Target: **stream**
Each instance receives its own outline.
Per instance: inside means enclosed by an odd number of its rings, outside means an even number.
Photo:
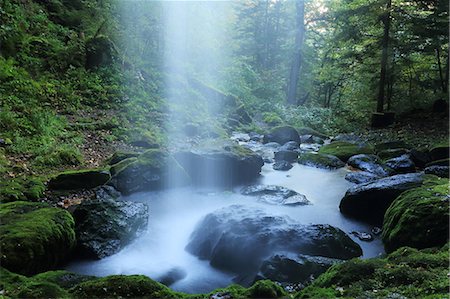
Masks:
[[[184,250],[196,225],[204,216],[221,208],[237,204],[252,208],[258,208],[271,215],[286,215],[297,222],[304,224],[330,224],[339,228],[350,235],[352,239],[360,245],[363,250],[363,258],[375,257],[385,252],[382,243],[378,235],[372,242],[363,242],[349,233],[353,231],[370,232],[371,226],[344,217],[339,211],[339,202],[346,191],[352,184],[343,179],[348,169],[328,170],[305,166],[294,163],[294,167],[288,171],[276,171],[272,169],[272,164],[266,163],[262,169],[258,184],[275,185],[286,187],[305,195],[312,204],[304,206],[279,206],[258,202],[255,197],[240,195],[240,186],[232,191],[202,190],[191,188],[180,188],[166,191],[137,193],[122,199],[133,201],[147,203],[150,209],[148,230],[132,243],[115,255],[97,261],[77,261],[68,265],[66,269],[77,273],[100,276],[116,274],[142,274],[159,281],[165,280],[167,276],[179,276],[179,280],[170,285],[173,290],[189,293],[206,293],[218,288],[230,285],[235,274],[217,270],[210,266],[208,261],[201,260]]]

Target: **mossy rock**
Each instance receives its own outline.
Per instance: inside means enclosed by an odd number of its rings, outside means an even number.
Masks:
[[[110,172],[112,176],[116,175],[117,174],[127,167],[129,165],[134,162],[138,160],[136,157],[131,157],[122,160],[115,164],[110,167]]]
[[[278,126],[280,127],[275,127],[269,134],[265,134],[263,138],[263,143],[276,142],[282,145],[290,141],[294,141],[298,143],[300,143],[300,138],[298,133],[296,129],[290,126]]]
[[[376,258],[363,260],[359,259],[354,259],[333,266],[304,289],[296,294],[295,298],[355,298],[448,298],[448,262],[449,254],[447,245],[442,248],[427,249],[422,251],[406,247],[401,248],[384,258]]]
[[[66,190],[89,189],[94,188],[103,185],[107,183],[111,178],[109,171],[103,170],[78,170],[76,171],[68,171],[61,173],[54,177],[50,179],[48,186],[49,186],[49,189],[56,190]]]
[[[337,157],[345,162],[352,156],[360,154],[373,154],[373,148],[367,145],[357,144],[348,143],[348,142],[337,141],[323,146],[319,149],[319,153],[324,154],[332,155]]]
[[[297,128],[299,135],[310,135],[324,139],[326,139],[329,137],[325,134],[320,132],[309,127],[299,127],[301,128]]]
[[[46,188],[41,178],[27,178],[29,179],[21,178],[14,178],[16,179],[5,180],[0,183],[0,202],[23,201],[34,201],[42,197]]]
[[[286,291],[279,285],[269,280],[262,280],[258,281],[253,285],[249,288],[248,288],[246,293],[247,293],[248,298],[278,298],[283,297],[287,295]]]
[[[421,249],[428,247],[441,246],[448,241],[449,221],[449,185],[448,180],[441,179],[442,183],[438,185],[430,186],[427,184],[421,187],[406,191],[399,196],[391,205],[386,212],[383,224],[383,231],[382,238],[387,252],[391,252],[400,247],[404,246],[408,246]]]
[[[0,205],[0,244],[2,251],[1,262],[2,266],[12,271],[22,274],[32,274],[51,269],[64,261],[75,244],[74,220],[68,212],[59,208],[55,208],[43,203],[34,203],[17,201]]]
[[[405,149],[410,149],[411,147],[403,141],[389,141],[387,142],[379,143],[374,146],[375,152],[378,153],[388,150]]]
[[[435,166],[450,166],[450,159],[448,158],[445,159],[437,160],[431,162],[427,164],[426,163],[426,167]]]
[[[298,159],[298,163],[303,165],[327,169],[333,169],[340,168],[345,166],[345,163],[341,161],[338,157],[330,155],[317,153],[301,153]]]
[[[400,149],[389,149],[383,150],[378,152],[378,155],[381,159],[386,160],[398,157],[408,153],[409,152],[408,150],[403,148],[398,148]]]
[[[446,144],[439,144],[434,147],[430,150],[430,153],[432,160],[433,161],[445,159],[449,159],[449,153],[450,149],[448,143]]]
[[[34,276],[33,275],[33,279],[37,281],[46,282],[55,284],[64,289],[68,289],[73,287],[83,282],[93,280],[98,277],[79,274],[63,270],[57,270],[55,271],[51,271],[40,273]]]
[[[98,298],[151,298],[155,299],[160,298],[168,299],[172,298],[177,299],[187,297],[184,294],[172,291],[167,287],[142,275],[132,275],[128,276],[120,275],[114,275],[83,282],[69,290],[73,297],[78,298],[87,298],[91,299]]]
[[[106,160],[106,163],[109,165],[114,165],[126,159],[130,158],[137,157],[141,154],[133,152],[125,152],[117,151],[119,152],[115,152],[110,158]]]

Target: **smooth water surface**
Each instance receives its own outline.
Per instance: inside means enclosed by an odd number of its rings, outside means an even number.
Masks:
[[[220,208],[236,204],[254,207],[265,210],[268,214],[287,215],[297,222],[305,224],[330,224],[339,228],[348,233],[352,231],[361,231],[370,232],[371,227],[344,217],[339,212],[339,201],[351,184],[344,179],[347,170],[343,168],[338,170],[329,171],[295,164],[293,168],[286,172],[272,170],[272,164],[265,164],[262,170],[259,184],[283,186],[303,194],[313,203],[307,206],[276,206],[257,202],[255,197],[239,195],[239,188],[233,191],[204,191],[187,188],[157,192],[139,193],[123,199],[147,203],[150,209],[149,226],[147,232],[117,254],[98,261],[84,261],[70,264],[67,269],[75,272],[92,275],[103,276],[114,274],[144,274],[156,280],[160,279],[170,271],[184,272],[187,276],[170,286],[175,290],[191,293],[205,293],[219,287],[223,287],[232,283],[233,274],[220,271],[210,267],[208,261],[202,261],[188,253],[184,249],[195,226],[204,216]],[[373,257],[383,253],[382,241],[377,237],[373,242],[363,242],[351,236],[363,248],[364,258]]]

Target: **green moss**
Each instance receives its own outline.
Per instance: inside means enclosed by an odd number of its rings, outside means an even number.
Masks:
[[[84,170],[68,171],[60,173],[49,181],[49,188],[55,190],[67,190],[84,189],[88,189],[96,187],[105,184],[110,180],[111,176],[109,171],[103,170],[99,170],[87,169],[89,170]]]
[[[359,154],[373,154],[373,148],[366,145],[362,145],[354,144],[346,142],[337,141],[329,144],[325,145],[320,148],[319,153],[332,155],[337,157],[343,161],[346,162],[351,156]]]
[[[84,275],[79,274],[70,272],[63,270],[59,270],[55,271],[51,271],[40,273],[32,277],[35,281],[53,283],[64,289],[68,289],[74,287],[74,286],[86,281],[97,279],[97,277]]]
[[[301,127],[297,129],[299,135],[310,135],[322,138],[323,139],[327,139],[328,137],[327,135],[311,128],[307,127]]]
[[[41,178],[27,178],[29,179],[21,178],[14,178],[16,179],[5,180],[0,182],[0,202],[23,201],[33,201],[38,199],[42,197],[44,192],[46,188]]]
[[[106,160],[106,163],[109,165],[113,165],[118,163],[126,159],[139,156],[139,153],[131,152],[127,152],[117,151],[119,152],[115,152],[110,158]]]
[[[381,159],[386,160],[393,158],[395,158],[407,153],[408,152],[406,149],[400,148],[398,149],[389,149],[378,152],[378,155]]]
[[[436,166],[450,166],[450,159],[448,158],[444,158],[446,159],[441,159],[433,161],[427,164],[426,163],[426,167],[438,165]]]
[[[115,275],[84,282],[72,288],[69,292],[76,298],[146,298],[168,298],[182,298],[186,296],[184,294],[175,292],[160,283],[156,282],[145,276],[139,275],[124,276],[120,275]]]
[[[263,121],[269,125],[272,126],[279,126],[283,124],[284,122],[278,114],[273,112],[264,112],[263,115]]]
[[[449,220],[449,185],[448,181],[433,186],[433,181],[428,180],[424,186],[407,191],[401,194],[391,205],[386,212],[383,224],[383,232],[382,237],[386,249],[389,253],[402,246],[409,246],[417,248],[422,248],[440,246],[444,244],[448,241]],[[442,181],[435,179],[434,183]]]
[[[72,217],[67,211],[57,208],[53,208],[43,203],[34,203],[17,201],[0,205],[0,218],[2,221],[0,225],[0,245],[2,249],[1,263],[3,267],[15,272],[23,274],[31,274],[52,268],[64,260],[75,244],[74,221]]]
[[[129,165],[134,162],[138,160],[138,158],[134,157],[129,157],[131,158],[127,158],[111,166],[110,171],[111,175],[113,176],[118,173],[122,171],[124,169]]]
[[[329,169],[339,168],[345,166],[345,163],[343,162],[338,158],[334,156],[325,154],[307,153],[301,153],[298,159],[298,163],[300,164],[309,166],[322,168]]]
[[[279,285],[269,280],[262,280],[258,281],[252,286],[247,290],[246,295],[250,298],[279,298],[284,296],[287,295],[286,291]]]
[[[440,248],[418,250],[406,247],[401,248],[384,258],[377,258],[364,260],[355,259],[333,266],[320,276],[311,284],[297,294],[295,298],[334,298],[338,297],[349,298],[385,298],[393,293],[408,298],[437,298],[448,297],[448,280],[447,276],[449,255],[447,246]]]

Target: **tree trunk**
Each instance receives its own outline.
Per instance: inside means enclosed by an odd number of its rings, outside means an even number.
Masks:
[[[439,72],[439,76],[441,84],[442,91],[445,93],[446,93],[446,86],[444,77],[441,64],[440,53],[440,46],[438,45],[435,50],[436,50],[436,55],[438,67]]]
[[[382,43],[382,47],[383,47],[382,51],[381,66],[379,86],[379,91],[377,105],[377,112],[383,112],[384,108],[385,87],[386,81],[387,66],[388,56],[389,38],[390,22],[391,22],[390,17],[390,12],[392,4],[392,0],[388,0],[386,7],[386,13],[383,17],[384,31]]]
[[[287,94],[287,103],[291,105],[295,105],[297,103],[296,96],[297,85],[299,80],[300,71],[302,62],[302,51],[305,32],[304,17],[304,0],[296,0],[296,23],[297,27],[295,39],[295,53],[293,58],[293,62],[291,67],[288,85]]]

